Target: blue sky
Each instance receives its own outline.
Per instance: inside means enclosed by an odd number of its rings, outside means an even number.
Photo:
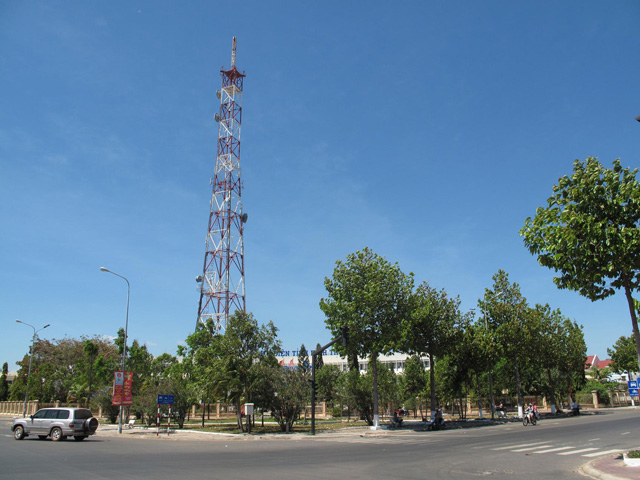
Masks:
[[[632,333],[624,295],[593,303],[572,292],[555,289],[550,271],[539,266],[517,234],[525,219],[544,203],[558,177],[571,173],[573,160],[595,156],[608,165],[617,157],[626,166],[637,167],[639,154],[640,74],[640,3],[585,1],[316,2],[276,1],[215,2],[119,1],[108,2],[7,0],[0,4],[0,258],[0,362],[8,361],[11,371],[27,350],[33,331],[14,320],[52,326],[40,333],[45,339],[115,334],[125,321],[126,283],[98,269],[103,265],[131,281],[130,337],[147,345],[153,354],[170,353],[194,330],[199,296],[194,278],[201,272],[216,150],[219,70],[230,65],[231,37],[238,37],[237,66],[246,72],[242,137],[243,206],[249,217],[245,232],[247,309],[261,322],[273,320],[287,349],[330,340],[318,304],[336,260],[367,246],[416,277],[461,298],[464,310],[472,309],[499,268],[507,271],[531,303],[547,303],[583,325],[589,353],[602,357],[619,336]]]

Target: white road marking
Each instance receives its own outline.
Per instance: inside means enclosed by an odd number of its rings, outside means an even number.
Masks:
[[[513,452],[522,452],[527,451],[536,450],[540,448],[545,448],[553,446],[550,444],[545,444],[543,445],[536,446],[534,447],[530,447],[518,449],[510,450]]]
[[[493,448],[490,450],[496,451],[503,450],[507,450],[515,448],[532,446],[535,445],[539,445],[547,443],[545,442],[539,442],[535,443],[529,443],[525,444],[513,445],[503,447]]]
[[[568,452],[559,453],[558,455],[571,455],[576,454],[593,451],[598,449],[596,447],[592,447],[590,448],[586,448],[578,450],[576,450]]]
[[[534,452],[534,453],[538,454],[556,452],[571,449],[576,448],[571,446],[567,446],[565,447],[560,447],[548,449],[543,450]]]
[[[612,450],[597,452],[589,454],[581,455],[584,457],[594,457],[609,454],[618,453],[624,451],[619,449],[615,449],[613,450]]]

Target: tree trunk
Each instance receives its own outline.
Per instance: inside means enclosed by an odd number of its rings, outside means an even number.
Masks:
[[[517,357],[514,353],[514,369],[517,389],[518,407],[518,415],[521,419],[523,414],[523,409],[524,399],[522,393],[522,387],[520,379]]]
[[[430,371],[430,399],[431,407],[430,418],[432,421],[435,417],[436,404],[435,389],[435,374],[434,367],[435,367],[433,354],[429,353]]]
[[[550,401],[551,409],[551,413],[554,414],[556,413],[555,396],[555,391],[553,382],[550,368],[548,367],[547,366],[547,371],[549,383],[550,389],[549,387]]]
[[[378,429],[379,425],[379,416],[378,395],[377,372],[377,353],[372,353],[370,357],[370,362],[372,370],[373,390],[373,427]]]
[[[631,294],[631,288],[629,284],[628,280],[625,279],[625,293],[629,307],[631,317],[632,325],[632,329],[636,346],[636,351],[638,360],[638,364],[640,368],[640,331],[639,333],[637,318],[634,299]]]
[[[476,380],[478,392],[478,411],[479,419],[483,419],[482,406],[482,394],[480,386],[479,374],[476,374]]]
[[[239,399],[236,403],[236,409],[237,423],[240,430],[244,433],[244,428],[242,420],[241,404]]]

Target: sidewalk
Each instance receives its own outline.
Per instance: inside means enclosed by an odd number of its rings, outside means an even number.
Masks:
[[[597,459],[590,462],[584,465],[580,468],[580,473],[589,477],[602,480],[636,480],[640,479],[640,467],[629,467],[625,465],[621,454]]]

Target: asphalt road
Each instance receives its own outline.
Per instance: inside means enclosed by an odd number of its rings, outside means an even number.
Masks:
[[[640,409],[618,409],[577,417],[544,419],[534,427],[515,423],[431,432],[404,430],[378,435],[363,431],[342,435],[297,436],[268,438],[243,437],[227,438],[196,435],[176,437],[99,434],[82,442],[55,442],[29,438],[15,442],[9,429],[10,419],[0,417],[0,478],[4,480],[23,479],[216,479],[253,479],[268,480],[349,478],[354,479],[445,479],[466,480],[479,477],[512,477],[516,475],[521,479],[585,479],[576,472],[580,466],[595,458],[621,450],[640,448]]]

